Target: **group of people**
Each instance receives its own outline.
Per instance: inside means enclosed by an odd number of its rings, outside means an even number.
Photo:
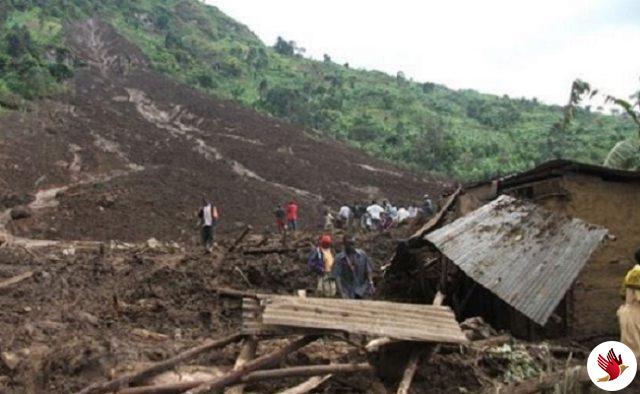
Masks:
[[[335,256],[332,249],[333,243],[331,235],[325,234],[319,238],[317,245],[309,254],[307,262],[309,268],[317,277],[317,295],[323,297],[335,297],[338,293],[344,299],[364,299],[369,298],[374,294],[373,268],[368,256],[364,251],[356,247],[356,240],[354,236],[345,233],[342,240],[342,250]]]
[[[276,225],[279,232],[282,233],[289,230],[295,232],[298,228],[298,215],[299,205],[294,198],[285,204],[281,204],[277,206],[275,211]]]
[[[351,232],[370,231],[383,231],[399,225],[417,217],[427,220],[434,214],[435,209],[433,201],[428,194],[426,194],[420,207],[413,206],[403,207],[405,206],[398,207],[385,200],[380,204],[374,199],[369,205],[358,203],[351,205],[342,205],[335,216],[328,208],[325,212],[324,230],[331,230],[335,227],[346,229]]]

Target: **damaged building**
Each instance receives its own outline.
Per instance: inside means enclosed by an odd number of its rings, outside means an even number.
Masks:
[[[549,210],[583,220],[594,225],[601,226],[609,230],[610,236],[591,256],[578,276],[567,298],[567,334],[578,337],[586,337],[602,335],[618,335],[616,311],[621,302],[620,289],[622,279],[632,264],[632,255],[640,245],[640,172],[623,171],[604,167],[562,160],[557,160],[545,163],[529,171],[478,184],[468,186],[458,200],[457,213],[463,214],[503,194],[530,201]]]
[[[448,209],[447,214],[426,225],[409,240],[398,247],[393,266],[388,273],[386,292],[399,294],[399,299],[423,300],[432,297],[436,289],[444,290],[459,320],[479,314],[497,328],[507,329],[517,336],[530,338],[570,336],[579,339],[619,335],[616,313],[621,301],[620,288],[622,279],[632,264],[631,256],[640,243],[640,172],[631,172],[561,160],[546,163],[526,172],[468,185],[444,204]],[[412,285],[402,289],[392,284],[412,281]]]

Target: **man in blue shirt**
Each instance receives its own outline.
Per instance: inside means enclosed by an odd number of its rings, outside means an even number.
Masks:
[[[343,298],[348,299],[361,299],[368,298],[373,294],[374,290],[372,275],[373,275],[373,269],[370,261],[365,252],[355,247],[355,238],[347,233],[343,238],[343,251],[336,256],[331,275],[335,278],[337,286]]]

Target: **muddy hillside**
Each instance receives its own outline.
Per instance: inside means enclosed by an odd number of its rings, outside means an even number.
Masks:
[[[145,240],[150,237],[180,241],[188,240],[195,225],[194,213],[204,193],[217,203],[224,218],[221,231],[229,230],[240,222],[269,226],[276,204],[295,197],[300,202],[304,226],[317,226],[325,205],[335,206],[346,201],[386,198],[399,202],[413,202],[425,192],[439,192],[439,184],[381,162],[324,137],[313,131],[279,121],[228,101],[214,99],[151,70],[148,61],[135,46],[117,34],[111,26],[95,18],[67,27],[67,38],[78,61],[87,64],[76,72],[65,95],[33,105],[30,111],[5,114],[0,120],[3,137],[0,147],[0,204],[3,212],[0,222],[13,235],[43,239],[96,239]],[[11,215],[10,210],[17,207],[17,213]]]

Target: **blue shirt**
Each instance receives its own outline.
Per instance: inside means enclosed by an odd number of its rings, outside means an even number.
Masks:
[[[335,279],[339,289],[343,298],[347,299],[364,298],[371,294],[371,285],[369,281],[370,275],[373,271],[371,263],[364,251],[356,249],[355,254],[347,255],[344,251],[338,254],[335,259],[332,271],[332,275]]]

